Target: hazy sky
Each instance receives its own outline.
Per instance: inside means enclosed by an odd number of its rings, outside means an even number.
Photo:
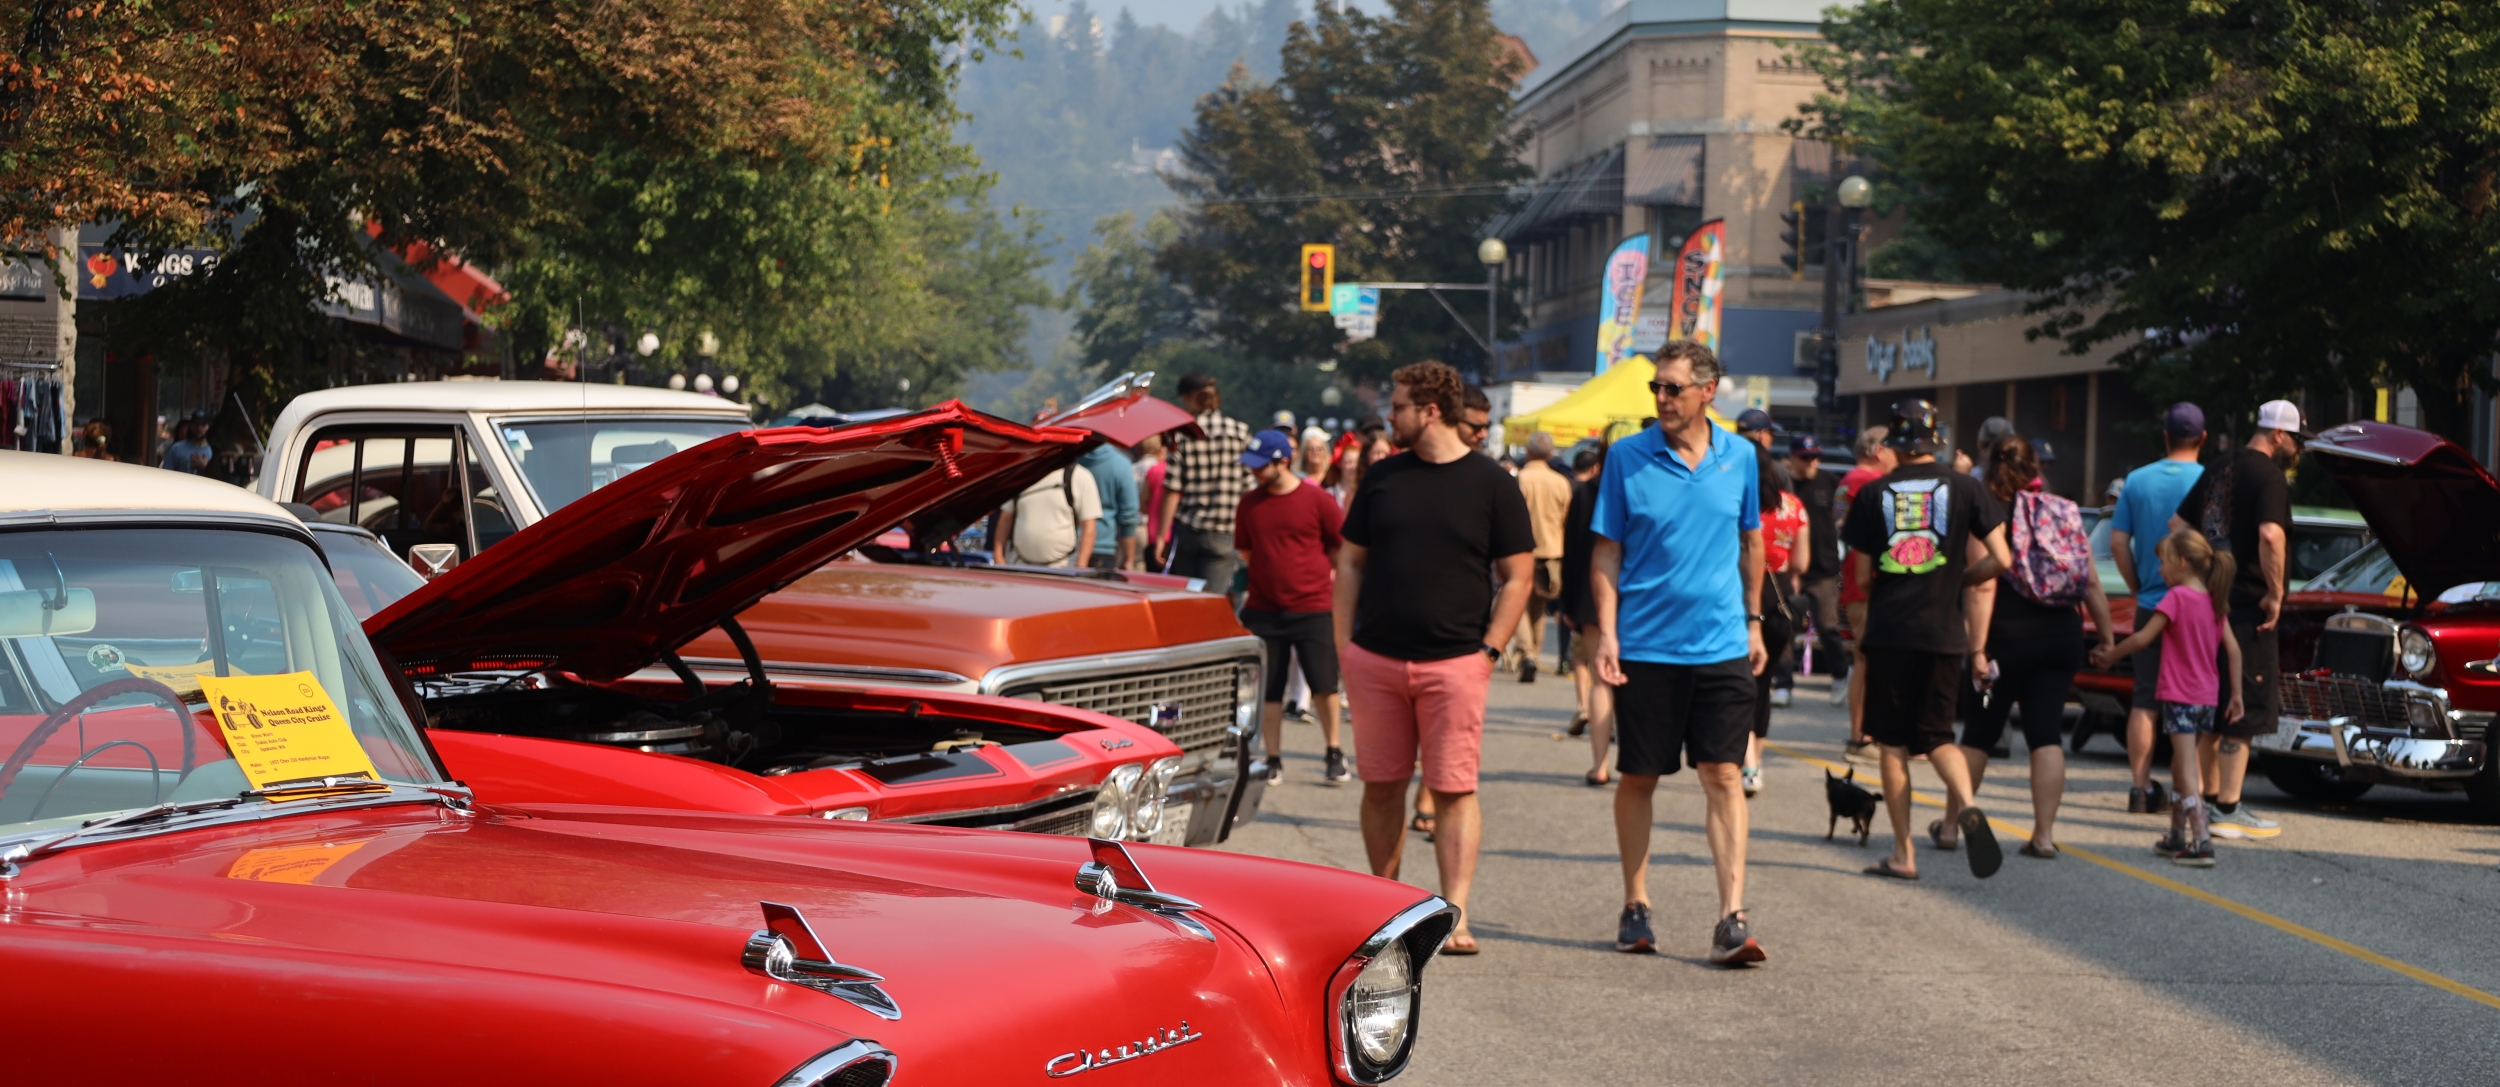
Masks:
[[[1162,24],[1184,33],[1191,31],[1211,11],[1219,6],[1238,6],[1238,0],[1229,5],[1216,0],[1088,0],[1107,27],[1123,6],[1143,25]],[[1046,21],[1049,15],[1066,12],[1069,0],[1027,0],[1037,19]],[[1380,11],[1380,4],[1359,2],[1346,5],[1369,11]],[[1307,14],[1309,6],[1306,2],[1300,5]]]

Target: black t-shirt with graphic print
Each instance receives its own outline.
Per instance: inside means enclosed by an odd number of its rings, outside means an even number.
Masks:
[[[1968,544],[1974,536],[1983,537],[2003,522],[1998,504],[1974,478],[1932,462],[1906,465],[1858,490],[1840,533],[1846,547],[1873,555],[1875,574],[1869,589],[1867,628],[1861,640],[1865,646],[1954,654],[1969,652],[1963,596]]]

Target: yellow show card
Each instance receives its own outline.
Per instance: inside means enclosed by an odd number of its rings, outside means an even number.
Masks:
[[[330,776],[380,778],[345,718],[311,671],[271,676],[200,676],[199,683],[220,725],[220,733],[254,789]]]
[[[129,662],[122,665],[130,675],[162,683],[187,699],[198,696],[202,693],[201,679],[214,671],[214,661],[204,661],[198,663],[168,666],[155,666]]]
[[[227,878],[281,883],[308,884],[343,858],[359,849],[371,839],[301,846],[253,849],[244,853],[229,869]]]

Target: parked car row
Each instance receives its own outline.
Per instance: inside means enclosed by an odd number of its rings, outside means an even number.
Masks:
[[[1343,871],[1159,845],[1192,750],[1187,698],[1160,695],[1144,723],[1087,710],[1067,688],[1089,682],[1163,690],[1172,652],[1222,632],[1182,590],[1084,581],[1104,615],[1021,615],[969,625],[972,581],[922,591],[911,577],[847,582],[881,601],[768,629],[747,619],[826,570],[975,577],[975,571],[831,560],[901,523],[918,553],[942,555],[948,510],[996,500],[1084,447],[1085,431],[1011,424],[951,405],[843,427],[599,434],[592,424],[532,432],[527,453],[575,441],[575,464],[527,477],[468,424],[420,435],[412,419],[300,424],[271,456],[347,476],[274,492],[311,500],[314,528],[271,501],[204,479],[114,463],[0,451],[0,842],[0,1008],[35,1038],[15,1064],[32,1083],[152,1079],[242,1083],[321,1069],[375,1082],[717,1082],[814,1087],[1064,1078],[1140,1061],[1116,1076],[1313,1085],[1381,1083],[1403,1071],[1416,1041],[1423,969],[1457,919],[1448,905],[1407,885]],[[1013,660],[953,678],[890,675],[928,662],[809,665],[836,625],[886,644],[946,636]],[[1007,666],[1069,660],[1088,638],[1167,655],[1105,678],[1039,672],[982,686]],[[1038,813],[1085,821],[1074,835],[997,833]],[[1202,758],[1197,766],[1237,799],[1247,761]],[[1224,661],[1234,703],[1256,690],[1256,654]],[[153,1019],[140,1037],[107,1008],[217,1009]],[[725,666],[689,651],[711,630],[732,647]],[[954,614],[918,606],[954,592]]]

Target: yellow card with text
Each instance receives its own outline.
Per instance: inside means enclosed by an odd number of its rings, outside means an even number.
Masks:
[[[343,715],[312,673],[308,671],[272,676],[199,676],[200,686],[219,722],[219,731],[250,784],[257,790],[283,783],[333,776],[380,777]]]
[[[202,692],[201,678],[213,672],[214,662],[204,661],[198,663],[168,666],[153,666],[130,662],[123,665],[130,675],[163,683],[185,698],[197,696]]]

